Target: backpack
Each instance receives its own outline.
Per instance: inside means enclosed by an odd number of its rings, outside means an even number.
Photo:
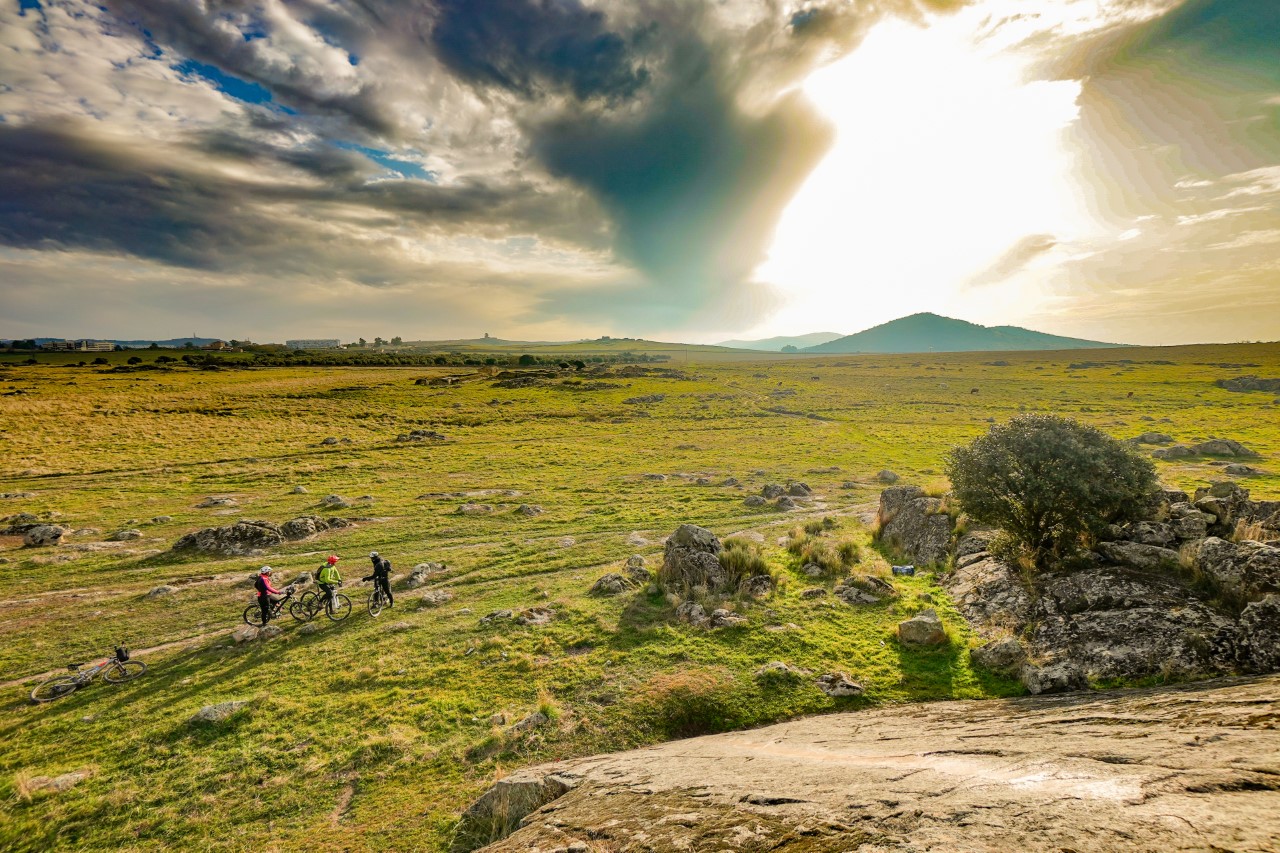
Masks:
[[[382,557],[380,568],[381,573],[385,576],[389,576],[392,566],[390,561]]]

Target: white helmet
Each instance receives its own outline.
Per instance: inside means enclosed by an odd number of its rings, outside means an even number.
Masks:
[[[369,554],[370,558],[375,558],[379,556],[377,551],[373,551]]]
[[[259,569],[258,575],[270,574],[274,570],[269,566],[264,566]]]

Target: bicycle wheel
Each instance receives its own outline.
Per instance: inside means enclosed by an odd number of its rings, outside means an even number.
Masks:
[[[246,608],[243,614],[244,623],[254,627],[263,627],[261,609],[256,603]]]
[[[130,660],[123,662],[118,662],[106,669],[103,674],[104,681],[115,684],[126,682],[147,673],[147,667],[145,663],[135,660]]]
[[[315,616],[314,611],[308,607],[304,597],[299,599],[292,601],[289,606],[290,615],[296,620],[304,623],[309,621]]]
[[[321,609],[321,605],[319,597],[315,591],[305,591],[299,598],[299,602],[304,609],[310,613],[310,617],[314,617]]]
[[[49,702],[74,692],[80,685],[76,678],[68,676],[63,676],[43,682],[35,687],[31,694],[32,700],[37,703]]]
[[[335,593],[331,601],[327,602],[326,611],[328,617],[333,621],[342,621],[350,615],[352,607],[351,601],[345,594]]]
[[[375,589],[370,595],[368,599],[368,611],[371,616],[376,618],[382,611],[386,605],[385,597],[380,589]]]

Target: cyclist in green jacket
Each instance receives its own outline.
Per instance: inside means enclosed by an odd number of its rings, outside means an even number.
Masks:
[[[337,564],[340,558],[336,555],[330,555],[325,564],[320,568],[317,580],[318,585],[322,592],[322,597],[327,605],[333,606],[335,588],[342,584],[342,579],[337,569]]]

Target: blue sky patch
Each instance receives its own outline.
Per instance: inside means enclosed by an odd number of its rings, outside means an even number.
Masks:
[[[359,153],[388,170],[396,173],[405,178],[419,179],[431,182],[435,182],[435,175],[422,167],[420,164],[394,158],[388,152],[344,141],[335,140],[330,143],[339,148]]]
[[[248,103],[258,104],[271,102],[273,97],[270,91],[257,83],[249,82],[228,74],[215,66],[188,59],[174,66],[177,71],[184,75],[201,77],[229,96]]]

